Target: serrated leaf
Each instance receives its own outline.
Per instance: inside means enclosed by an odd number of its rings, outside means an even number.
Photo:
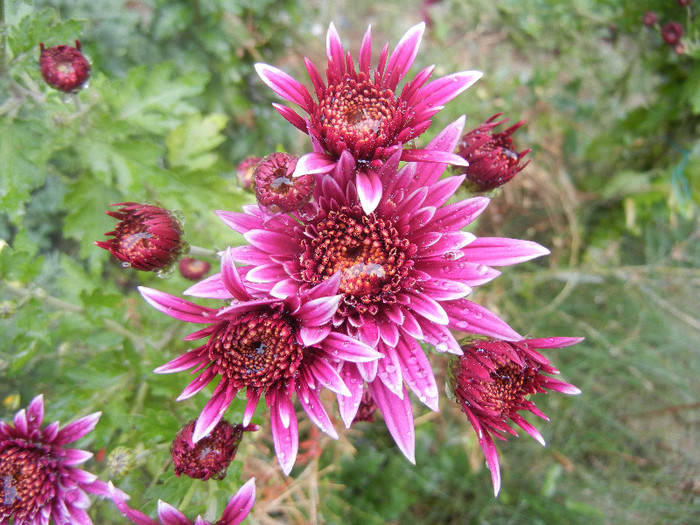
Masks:
[[[144,66],[133,69],[125,79],[116,81],[105,86],[103,93],[105,102],[111,106],[116,119],[125,121],[143,130],[158,134],[167,132],[180,123],[180,117],[193,113],[197,110],[184,99],[201,94],[210,77],[197,72],[181,75],[171,63],[163,63],[151,68]]]
[[[42,41],[48,47],[63,44],[73,46],[76,39],[80,39],[83,22],[75,20],[58,21],[58,16],[54,9],[47,8],[37,13],[31,13],[23,17],[16,26],[10,29],[8,37],[8,44],[14,55],[35,50],[38,58],[39,52],[39,45]]]
[[[168,159],[171,166],[175,168],[181,168],[187,171],[196,171],[208,169],[217,161],[218,156],[212,151],[226,139],[222,133],[228,119],[224,115],[212,114],[203,117],[199,114],[193,114],[186,121],[171,132],[166,139],[166,144],[168,152]]]

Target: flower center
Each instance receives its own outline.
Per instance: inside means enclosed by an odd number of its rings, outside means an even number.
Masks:
[[[347,148],[359,160],[370,160],[382,156],[382,149],[393,145],[398,133],[403,127],[408,112],[406,108],[407,104],[396,97],[392,90],[380,87],[369,79],[364,73],[357,73],[356,76],[347,75],[339,84],[329,86],[327,91],[312,119],[313,126],[320,131],[326,150],[338,156]]]
[[[303,347],[296,342],[294,327],[288,317],[282,312],[282,307],[273,307],[266,311],[249,313],[233,321],[222,322],[217,332],[212,335],[209,344],[209,356],[221,374],[226,376],[235,388],[241,389],[247,387],[262,388],[273,384],[277,381],[291,378],[296,374],[303,357]]]
[[[228,467],[235,455],[243,434],[243,427],[239,425],[234,426],[223,420],[215,427],[213,431],[195,444],[191,441],[196,419],[186,425],[177,435],[171,447],[171,454],[174,464],[174,472],[178,477],[183,473],[191,478],[206,480],[210,478],[219,480],[224,479]]]
[[[51,480],[50,471],[42,460],[43,455],[37,450],[10,445],[0,453],[0,519],[4,524],[6,519],[14,515],[17,523],[29,522],[32,518],[55,495],[55,487]]]
[[[520,407],[523,400],[529,394],[536,393],[528,388],[530,375],[537,374],[536,368],[523,368],[511,362],[500,366],[494,371],[490,373],[491,381],[486,381],[476,380],[483,385],[483,398],[489,408],[497,412],[504,418],[509,417],[512,411],[517,411]]]
[[[407,275],[414,263],[410,258],[417,248],[400,234],[391,221],[380,219],[373,214],[365,215],[358,205],[351,207],[343,207],[336,211],[321,211],[312,225],[307,225],[306,234],[308,238],[302,241],[303,253],[301,257],[302,280],[314,285],[341,271],[340,291],[345,295],[338,311],[342,315],[349,315],[355,312],[377,314],[381,303],[396,303],[395,294],[405,287],[412,286],[416,281]]]
[[[289,154],[277,152],[267,156],[258,163],[253,174],[253,183],[258,204],[270,213],[291,212],[299,209],[311,199],[315,182],[314,175],[306,174],[295,178],[291,176],[297,163],[298,157]]]

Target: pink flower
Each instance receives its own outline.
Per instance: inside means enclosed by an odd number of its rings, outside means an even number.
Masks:
[[[286,153],[277,152],[267,156],[256,165],[253,175],[253,185],[258,204],[271,213],[286,213],[300,209],[308,203],[312,196],[315,181],[313,175],[308,174],[297,177],[292,177],[298,158]]]
[[[446,204],[465,179],[463,175],[441,179],[446,164],[429,162],[409,163],[398,170],[401,152],[397,151],[378,171],[382,185],[381,198],[374,212],[367,214],[360,205],[355,182],[354,160],[348,151],[342,155],[332,174],[317,176],[315,199],[319,210],[314,216],[270,217],[256,207],[245,207],[244,213],[216,212],[225,223],[243,235],[250,245],[231,249],[232,258],[249,266],[245,278],[278,297],[292,297],[339,275],[341,300],[331,320],[333,328],[376,348],[385,358],[369,363],[343,363],[341,373],[352,394],[338,396],[341,417],[349,428],[361,402],[364,379],[398,446],[412,462],[414,458],[414,435],[412,411],[404,382],[430,409],[438,410],[438,389],[430,365],[417,339],[435,346],[439,352],[463,353],[451,331],[456,330],[515,340],[521,337],[495,314],[465,298],[475,286],[486,283],[500,274],[490,266],[509,265],[543,255],[549,251],[533,242],[502,238],[479,238],[461,230],[477,218],[490,201],[481,197]],[[426,151],[453,152],[465,122],[461,118],[437,136]]]
[[[337,293],[340,282],[340,274],[296,296],[278,299],[256,291],[243,281],[234,265],[230,249],[222,256],[222,272],[190,288],[186,293],[199,296],[233,299],[232,305],[215,310],[143,286],[139,290],[148,303],[164,313],[179,320],[208,325],[202,329],[188,336],[186,340],[208,339],[204,344],[157,368],[156,373],[174,373],[192,368],[199,374],[182,392],[178,400],[187,399],[203,389],[212,381],[219,380],[212,397],[201,412],[194,429],[192,440],[196,443],[212,431],[221,419],[237,392],[245,389],[248,401],[244,412],[243,425],[248,426],[263,393],[270,413],[275,450],[283,471],[288,475],[294,464],[298,449],[297,419],[291,397],[296,392],[301,405],[317,426],[333,438],[338,437],[318,395],[323,385],[339,395],[349,395],[349,391],[335,368],[340,360],[363,362],[374,360],[382,356],[366,345],[347,335],[331,332],[330,323],[342,296]]]
[[[49,48],[45,48],[43,43],[40,43],[40,57],[39,62],[41,74],[47,84],[56,89],[67,93],[76,92],[83,88],[89,79],[91,68],[89,62],[82,53],[80,41],[75,40],[76,47],[61,45]]]
[[[489,341],[476,341],[462,346],[465,354],[456,361],[450,371],[450,387],[455,398],[462,408],[476,432],[490,469],[495,495],[499,492],[501,483],[499,461],[493,437],[506,441],[508,434],[517,436],[516,432],[508,422],[514,422],[544,446],[544,440],[538,430],[520,415],[519,411],[526,410],[544,419],[548,419],[530,399],[531,395],[552,390],[568,394],[577,394],[581,391],[574,386],[544,374],[560,374],[546,358],[536,351],[538,349],[567,347],[580,342],[584,338],[555,337],[540,339],[525,339],[513,342],[495,340]]]
[[[472,191],[483,192],[498,188],[509,181],[530,162],[521,163],[524,156],[532,150],[528,149],[516,153],[513,143],[512,134],[523,125],[523,120],[501,132],[493,132],[494,128],[508,121],[508,119],[492,122],[503,114],[499,113],[489,118],[482,124],[462,137],[458,145],[457,154],[469,162],[468,167],[460,167],[455,171],[466,174],[465,186]]]
[[[377,172],[382,163],[401,150],[401,161],[437,161],[465,165],[464,161],[450,152],[433,150],[402,149],[405,144],[425,132],[431,124],[431,118],[442,109],[443,105],[465,90],[482,76],[478,71],[466,71],[439,78],[426,84],[435,66],[426,67],[398,91],[398,84],[404,79],[416,57],[425,27],[424,23],[418,24],[407,31],[390,55],[386,44],[381,51],[377,68],[372,70],[370,63],[372,47],[371,28],[367,30],[359,51],[357,71],[350,53],[344,50],[335,26],[331,23],[327,32],[326,47],[328,61],[325,84],[316,67],[309,59],[305,59],[306,68],[314,88],[315,100],[307,89],[288,74],[270,65],[256,63],[256,70],[262,79],[275,93],[301,107],[309,118],[304,118],[291,108],[278,104],[273,105],[284,118],[311,137],[315,152],[300,157],[294,176],[310,173],[327,173],[333,170],[344,151],[349,151],[358,166],[356,184],[359,200],[365,212],[369,214],[377,207],[383,187]]]
[[[16,525],[46,525],[50,522],[86,525],[93,524],[85,510],[91,504],[86,492],[108,496],[108,486],[94,475],[75,467],[92,457],[92,453],[80,449],[64,448],[67,444],[82,438],[94,428],[100,417],[100,412],[78,419],[59,430],[59,422],[52,423],[42,429],[44,414],[43,396],[39,395],[33,399],[26,410],[22,409],[15,415],[13,424],[0,421],[0,523],[6,524],[12,521]]]
[[[117,211],[106,211],[107,214],[119,220],[115,230],[104,234],[113,238],[106,241],[96,241],[94,244],[111,252],[117,259],[121,260],[123,266],[145,271],[154,271],[167,270],[175,261],[183,249],[182,229],[178,221],[171,212],[156,206],[131,202],[112,204],[112,206],[123,206]]]
[[[684,31],[683,26],[675,21],[672,21],[667,23],[662,27],[661,32],[663,40],[670,46],[677,46],[681,41]]]
[[[242,522],[248,515],[254,503],[256,494],[255,487],[255,478],[250,478],[237,492],[228,503],[220,519],[213,524],[199,516],[193,521],[189,520],[184,514],[170,504],[158,500],[158,521],[151,519],[140,511],[129,508],[120,492],[109,482],[110,494],[115,504],[125,517],[137,525],[236,525]]]

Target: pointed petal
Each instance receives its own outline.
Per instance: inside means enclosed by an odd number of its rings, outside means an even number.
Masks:
[[[230,385],[224,386],[223,380],[216,388],[214,393],[203,409],[196,423],[192,436],[192,441],[196,443],[210,433],[219,422],[230,405],[237,390]]]
[[[289,122],[297,128],[304,133],[308,133],[308,128],[307,121],[292,109],[286,106],[276,103],[271,104],[278,112],[282,116]]]
[[[296,460],[298,449],[298,431],[296,414],[291,406],[291,401],[285,396],[278,396],[276,406],[268,403],[271,423],[273,440],[277,458],[284,474],[289,475]],[[289,424],[286,428],[282,421],[281,410],[290,416]],[[268,394],[266,401],[271,397]]]
[[[584,337],[552,337],[548,338],[534,338],[521,341],[531,348],[545,349],[552,348],[561,348],[571,346],[583,341]]]
[[[531,241],[496,237],[478,237],[468,246],[467,251],[470,260],[479,263],[491,266],[502,266],[514,264],[530,260],[550,253],[549,250],[536,243]]]
[[[94,429],[101,416],[102,412],[97,412],[79,419],[67,425],[59,431],[55,441],[55,444],[61,445],[78,440],[86,435]]]
[[[471,86],[483,76],[483,73],[479,71],[464,71],[445,76],[437,79],[431,82],[418,91],[420,95],[420,101],[414,106],[415,112],[425,118],[430,118],[437,112],[436,110],[459,95]]]
[[[348,335],[331,331],[324,341],[323,347],[326,352],[331,358],[354,362],[369,362],[374,360],[381,359],[383,355],[359,340]]]
[[[330,325],[318,326],[311,327],[301,326],[299,329],[299,337],[303,345],[308,347],[316,345],[325,339],[332,329]]]
[[[150,305],[169,316],[179,320],[196,323],[210,323],[214,322],[217,312],[215,309],[204,307],[191,302],[154,289],[139,286],[138,289],[142,296]]]
[[[244,414],[242,424],[247,427],[251,421],[258,404],[260,396],[261,396],[262,390],[257,388],[247,388],[246,391],[247,402],[244,410]]]
[[[403,399],[401,399],[390,391],[381,381],[375,380],[368,385],[373,399],[382,413],[388,429],[401,451],[411,463],[415,464],[415,435],[413,415],[409,397],[404,388],[403,395]]]
[[[44,414],[44,409],[43,394],[40,394],[34,397],[27,408],[26,412],[28,425],[31,430],[40,429],[43,422]]]
[[[470,164],[464,158],[452,153],[438,150],[422,149],[406,149],[402,151],[401,160],[407,162],[428,162],[441,163],[459,166],[467,166]]]
[[[391,392],[400,398],[404,395],[403,380],[400,360],[396,354],[396,350],[391,346],[380,343],[379,348],[385,357],[378,362],[377,376]]]
[[[421,22],[408,30],[398,43],[396,47],[389,58],[387,69],[389,74],[383,81],[383,87],[390,87],[393,91],[406,74],[412,65],[417,55],[418,51],[425,28],[425,23]]]
[[[337,396],[338,406],[340,414],[346,428],[350,428],[361,402],[364,382],[356,366],[352,364],[347,363],[342,366],[340,373],[341,377],[351,393],[351,396]]]
[[[414,293],[399,294],[404,297],[408,298],[408,306],[413,312],[422,316],[429,320],[442,325],[447,325],[450,321],[449,317],[441,305],[427,295],[421,295]],[[398,301],[402,301],[400,297]]]
[[[327,388],[336,393],[342,395],[350,395],[350,391],[348,390],[338,372],[328,362],[321,358],[311,359],[307,365],[316,380]]]
[[[231,294],[225,286],[221,273],[217,273],[195,284],[184,291],[182,295],[189,295],[197,297],[227,300],[232,298]]]
[[[299,402],[306,413],[316,426],[322,431],[334,439],[338,439],[338,435],[334,428],[322,403],[316,391],[305,387],[305,391],[302,395],[298,395]],[[300,388],[304,388],[301,384]]]
[[[359,53],[358,61],[358,65],[359,71],[364,73],[369,76],[371,64],[371,49],[372,45],[371,30],[371,24],[367,30],[363,37]]]
[[[357,172],[356,179],[356,185],[359,199],[364,212],[368,215],[374,211],[381,200],[382,194],[382,183],[377,173],[372,170],[362,171]]]
[[[237,525],[243,521],[248,515],[254,503],[256,496],[255,478],[252,478],[243,485],[229,502],[226,507],[219,522],[220,525]]]
[[[259,230],[252,230],[244,234],[244,238],[252,245],[262,251],[272,254],[283,256],[297,256],[300,249],[298,243],[286,233],[261,229]]]
[[[292,177],[298,177],[307,174],[326,173],[333,170],[335,168],[337,161],[330,155],[323,153],[313,152],[315,153],[308,153],[299,158],[294,172],[293,172]]]
[[[307,113],[311,113],[313,109],[313,101],[306,88],[292,77],[283,71],[270,65],[261,63],[256,63],[254,67],[256,71],[266,85],[267,85],[276,93],[287,100],[295,103],[304,109]]]
[[[192,525],[192,524],[183,513],[173,506],[161,500],[158,500],[157,508],[158,516],[161,522],[166,525]]]
[[[447,301],[443,303],[444,308],[451,321],[449,327],[461,331],[490,336],[508,341],[517,341],[523,338],[516,332],[504,321],[491,311],[482,306],[465,299],[461,299],[453,301]]]
[[[437,386],[430,362],[419,344],[414,339],[401,339],[397,347],[397,354],[400,360],[404,380],[409,387],[424,404],[434,411],[439,411],[439,395]]]
[[[310,300],[303,304],[295,314],[295,318],[304,326],[313,327],[317,327],[329,323],[331,319],[336,312],[341,299],[343,295],[337,295],[333,296],[328,296]]]

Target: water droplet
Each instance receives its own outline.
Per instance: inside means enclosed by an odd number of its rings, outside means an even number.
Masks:
[[[396,371],[396,367],[393,365],[387,365],[385,368],[388,373],[392,374]]]
[[[130,268],[131,266],[132,265],[128,262],[122,262],[121,264],[123,268]]]
[[[438,342],[436,346],[436,350],[440,352],[446,352],[448,349],[448,347],[446,343],[444,342]]]

